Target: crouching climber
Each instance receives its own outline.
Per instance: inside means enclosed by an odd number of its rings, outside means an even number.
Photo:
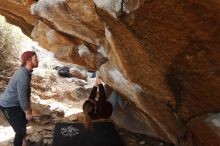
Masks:
[[[97,73],[95,84],[92,89],[89,97],[88,100],[85,101],[83,105],[83,112],[85,116],[84,121],[83,121],[86,128],[90,127],[91,122],[92,118],[93,120],[100,119],[106,119],[110,118],[113,111],[113,107],[111,103],[107,101],[105,92],[104,87],[98,74]],[[99,93],[98,100],[96,100],[97,90],[98,89],[99,89]]]

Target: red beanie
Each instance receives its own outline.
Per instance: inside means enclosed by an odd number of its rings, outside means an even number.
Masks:
[[[32,51],[28,51],[24,52],[21,56],[22,65],[23,64],[25,64],[28,59],[35,55],[36,55],[36,53]]]

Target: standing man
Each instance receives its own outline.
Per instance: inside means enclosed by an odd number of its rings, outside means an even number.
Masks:
[[[32,110],[30,104],[30,100],[31,90],[30,86],[31,78],[31,74],[33,70],[33,69],[38,67],[38,59],[36,53],[32,51],[25,51],[21,56],[22,64],[14,74],[9,82],[9,83],[6,89],[0,98],[0,108],[4,114],[9,123],[12,127],[15,132],[14,145],[15,146],[26,146],[26,142],[25,138],[26,134],[26,125],[28,120],[32,119]]]

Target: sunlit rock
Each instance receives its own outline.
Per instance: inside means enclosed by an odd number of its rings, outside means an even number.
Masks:
[[[36,103],[32,102],[31,105],[33,112],[34,115],[50,115],[51,113],[50,106],[46,105],[43,105],[39,103]]]
[[[84,41],[94,44],[98,44],[100,40],[102,40],[104,36],[104,31],[103,26],[99,18],[95,12],[95,7],[91,0],[86,2],[82,0],[80,1],[76,0],[72,1],[68,0],[53,0],[55,1],[47,0],[43,0],[39,1],[34,5],[32,5],[31,11],[33,15],[35,15],[46,21],[51,27],[53,27],[57,30],[64,33],[78,38]]]
[[[106,11],[112,16],[115,18],[119,18],[123,13],[129,13],[133,11],[134,11],[139,8],[144,1],[145,0],[93,0],[97,7]]]
[[[6,18],[7,22],[8,22],[17,26],[19,26],[26,35],[30,36],[31,32],[34,27],[34,26],[37,22],[37,19],[33,16],[31,14],[29,10],[30,5],[28,3],[26,6],[24,1],[10,0],[0,0],[0,14],[4,15]]]
[[[100,66],[108,61],[107,57],[103,56],[103,54],[98,52],[91,52],[86,46],[82,45],[81,45],[79,46],[78,47],[79,51],[78,52],[81,58],[84,59],[84,60],[86,64],[86,66],[87,66],[92,69],[97,70]]]
[[[65,113],[64,112],[61,108],[55,108],[54,110],[53,108],[52,114],[53,114],[58,117],[63,118]]]
[[[53,29],[49,27],[44,23],[41,21],[40,20],[33,30],[31,36],[33,39],[33,40],[38,42],[40,46],[41,46],[48,49],[50,51],[56,52],[58,49],[67,48],[65,47],[72,48],[76,45],[69,39],[69,38],[60,33]]]
[[[105,10],[109,13],[114,17],[117,18],[117,17],[122,10],[123,4],[123,0],[93,0],[94,2],[97,6],[98,7]]]

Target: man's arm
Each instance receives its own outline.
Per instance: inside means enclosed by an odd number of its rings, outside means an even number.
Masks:
[[[99,88],[99,96],[98,100],[101,101],[99,100],[105,101],[106,99],[106,95],[104,87],[102,83],[102,79],[101,81],[98,71],[96,74],[96,84]]]
[[[95,86],[94,85],[90,93],[89,99],[91,99],[95,101],[97,91],[97,87]]]
[[[25,113],[26,115],[26,119],[29,120],[32,118],[32,111],[30,105],[30,99],[29,95],[30,89],[30,79],[28,75],[24,73],[20,73],[19,77],[17,79],[17,89],[19,102],[22,109]]]
[[[100,82],[98,73],[96,71],[96,80],[94,85],[90,93],[89,99],[91,99],[95,101],[95,99],[96,97],[98,84],[102,83]]]

